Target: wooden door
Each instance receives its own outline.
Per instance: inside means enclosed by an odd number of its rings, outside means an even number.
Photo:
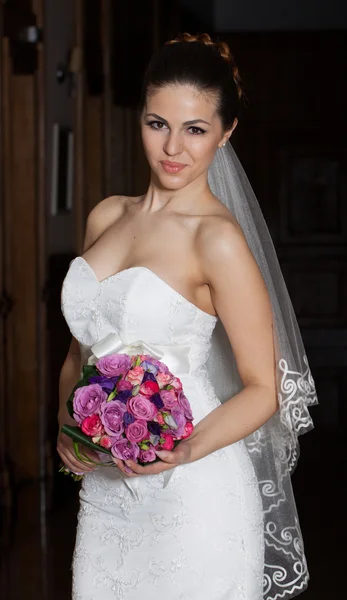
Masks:
[[[36,482],[45,478],[44,430],[45,350],[45,307],[43,294],[45,277],[45,204],[44,181],[44,142],[43,45],[41,41],[43,18],[43,0],[9,0],[0,4],[1,22],[1,108],[0,112],[1,132],[1,201],[0,224],[1,245],[0,268],[0,426],[1,436],[0,445],[1,497],[5,515],[1,540],[6,560],[2,591],[7,598],[6,580],[12,579],[11,594],[15,597],[13,569],[20,569],[22,579],[27,576],[36,562],[40,562],[40,489]],[[28,576],[28,595],[37,597],[39,582]],[[16,556],[9,550],[16,547]]]

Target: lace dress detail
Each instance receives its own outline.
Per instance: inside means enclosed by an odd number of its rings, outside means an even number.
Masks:
[[[84,477],[80,494],[80,506],[73,564],[73,600],[147,600],[158,594],[166,600],[262,600],[264,577],[264,527],[262,502],[254,469],[245,443],[241,441],[215,452],[200,460],[171,469],[168,481],[163,474],[128,478],[116,469],[100,468]],[[92,345],[116,331],[126,345],[139,339],[151,345],[188,346],[187,363],[184,373],[174,373],[180,378],[192,408],[195,424],[220,404],[209,379],[205,366],[209,354],[211,338],[217,319],[195,306],[147,268],[137,267],[125,270],[100,282],[86,262],[79,257],[72,262],[62,288],[62,309],[71,332],[80,343],[83,362],[88,359]]]

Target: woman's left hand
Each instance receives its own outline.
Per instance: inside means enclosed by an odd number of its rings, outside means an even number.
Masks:
[[[142,466],[134,461],[130,460],[125,461],[115,458],[113,460],[119,469],[127,476],[132,477],[142,475],[150,475],[159,473],[173,468],[186,463],[192,462],[192,449],[190,441],[188,439],[180,442],[173,451],[162,450],[155,452],[160,459],[161,460],[144,466]]]

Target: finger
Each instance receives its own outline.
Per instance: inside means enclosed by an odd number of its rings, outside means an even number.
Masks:
[[[96,452],[84,445],[82,445],[82,449],[84,454],[85,454],[93,460],[95,461],[99,461],[100,460],[98,455],[97,452]]]
[[[114,457],[112,459],[118,468],[120,470],[126,475],[130,477],[135,475],[131,468],[124,464],[126,463],[120,459],[118,459]]]
[[[133,472],[137,475],[145,475],[158,474],[165,471],[169,470],[179,465],[179,463],[171,464],[164,463],[163,461],[159,461],[155,463],[150,463],[146,466],[139,465],[133,461],[125,461],[126,465],[131,468]]]
[[[64,463],[65,463],[66,459],[68,461],[70,465],[73,465],[73,469],[80,472],[88,472],[94,470],[94,465],[89,465],[78,460],[74,453],[68,449],[65,449],[65,451],[60,453]]]

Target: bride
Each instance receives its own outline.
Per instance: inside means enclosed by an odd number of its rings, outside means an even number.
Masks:
[[[92,467],[76,459],[71,440],[60,431],[57,449],[67,469],[83,474],[76,544],[73,561],[73,600],[146,600],[158,593],[167,600],[274,600],[296,596],[307,586],[308,574],[290,480],[298,453],[297,436],[313,426],[306,406],[316,402],[315,390],[292,307],[260,209],[229,141],[236,126],[241,92],[239,73],[226,43],[213,43],[208,35],[195,36],[185,35],[166,44],[153,58],[145,76],[141,108],[141,133],[151,172],[149,188],[142,197],[111,196],[98,204],[88,217],[83,255],[73,259],[63,284],[62,309],[72,335],[72,343],[61,371],[59,424],[73,424],[64,404],[80,375],[81,368],[110,335],[116,335],[125,348],[138,340],[150,347],[166,346],[170,370],[180,379],[193,411],[195,430],[173,450],[158,451],[159,461],[145,466],[115,458],[115,468]]]

